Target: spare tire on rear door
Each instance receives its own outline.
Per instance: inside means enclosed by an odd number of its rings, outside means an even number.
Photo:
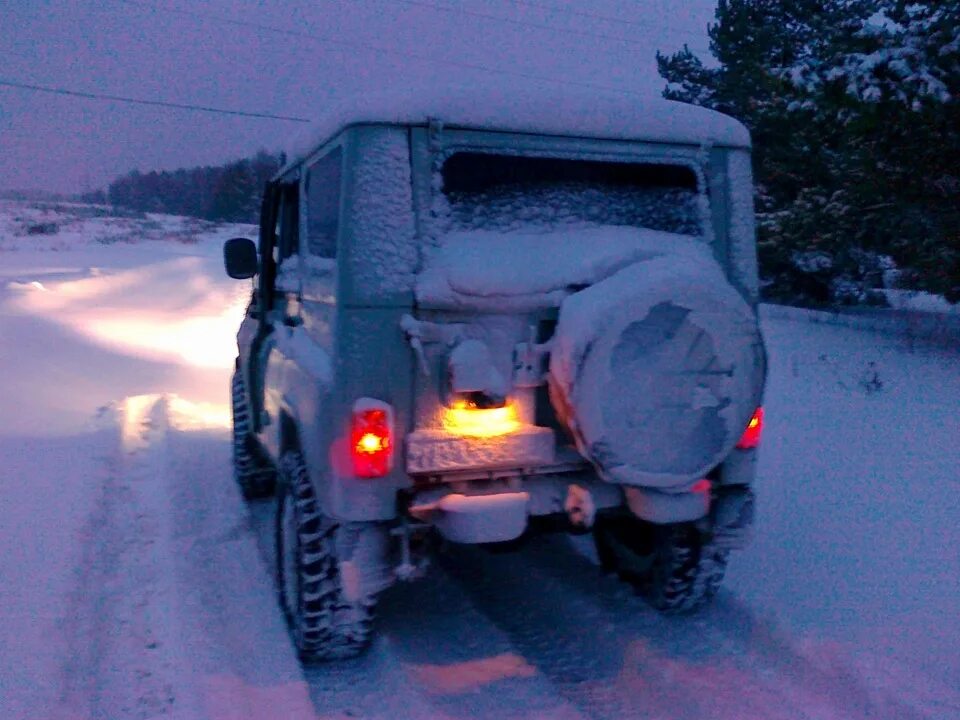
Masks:
[[[636,263],[602,281],[563,300],[550,358],[549,389],[556,412],[573,435],[579,449],[609,482],[658,488],[680,488],[707,475],[734,448],[761,399],[765,370],[765,355],[755,312],[727,281],[716,262],[706,253],[682,253],[665,255]]]

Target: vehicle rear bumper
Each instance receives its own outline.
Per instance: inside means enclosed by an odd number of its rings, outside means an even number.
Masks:
[[[511,477],[480,481],[433,485],[415,490],[408,495],[407,514],[417,520],[435,526],[443,536],[454,542],[473,543],[502,542],[514,539],[523,533],[531,516],[567,515],[571,527],[587,528],[591,526],[597,511],[623,506],[623,493],[619,487],[602,482],[589,470],[528,477]]]

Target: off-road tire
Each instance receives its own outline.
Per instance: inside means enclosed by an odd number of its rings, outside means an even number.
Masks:
[[[294,644],[302,661],[308,663],[354,657],[368,646],[372,634],[376,598],[371,597],[355,602],[344,597],[336,551],[338,524],[322,514],[301,455],[298,451],[289,451],[281,457],[275,535],[277,576],[280,604],[285,614]],[[292,527],[285,530],[286,512],[292,507]],[[296,572],[296,578],[287,578],[287,572]],[[294,542],[290,543],[284,539],[291,536]]]
[[[632,517],[617,516],[609,518],[599,518],[594,533],[599,558],[604,570],[617,572],[622,579],[632,584],[650,605],[664,614],[683,614],[695,611],[712,599],[722,583],[728,559],[728,551],[711,546],[693,523],[655,525]]]
[[[231,389],[233,428],[232,442],[234,478],[245,499],[254,499],[272,496],[275,488],[276,473],[274,469],[262,461],[257,455],[253,444],[252,427],[245,395],[243,379],[239,370],[235,370],[232,378]]]

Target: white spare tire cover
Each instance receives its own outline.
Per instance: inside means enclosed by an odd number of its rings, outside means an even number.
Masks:
[[[610,482],[661,488],[679,488],[703,477],[732,451],[761,400],[765,371],[765,355],[755,313],[727,281],[711,256],[681,253],[638,262],[599,283],[566,298],[562,304],[550,360],[548,380],[551,399],[559,417],[571,431],[581,453],[596,465],[602,477]]]

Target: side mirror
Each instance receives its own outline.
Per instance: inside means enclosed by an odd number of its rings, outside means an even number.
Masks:
[[[225,269],[228,276],[235,279],[245,279],[253,277],[258,271],[258,261],[256,245],[249,238],[233,238],[226,241],[223,248]]]

